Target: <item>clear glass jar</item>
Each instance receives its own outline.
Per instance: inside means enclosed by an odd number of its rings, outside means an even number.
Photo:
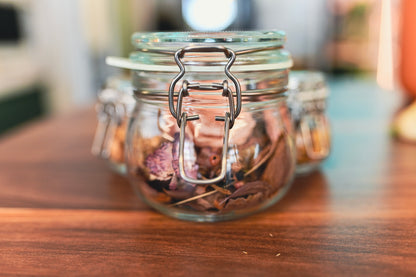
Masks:
[[[295,138],[297,154],[297,165],[296,172],[301,174],[310,172],[317,168],[322,161],[327,158],[330,152],[331,141],[329,121],[325,113],[326,109],[326,101],[329,94],[325,81],[324,75],[320,72],[312,71],[292,71],[290,74],[289,89],[288,93],[290,97],[288,101],[292,116],[295,130]]]
[[[247,215],[270,206],[282,197],[289,187],[295,169],[295,157],[290,114],[286,104],[286,95],[289,67],[293,64],[289,54],[283,47],[285,37],[282,32],[221,32],[215,33],[143,33],[133,34],[133,43],[137,50],[129,59],[109,58],[107,64],[133,70],[133,81],[137,102],[127,134],[126,147],[128,172],[133,185],[140,197],[151,206],[163,213],[177,218],[196,221],[215,221],[232,219]]]
[[[133,97],[133,89],[131,84],[131,80],[120,76],[116,76],[108,79],[105,87],[98,95],[98,102],[96,107],[98,123],[91,150],[94,155],[107,160],[111,169],[122,175],[126,175],[125,150],[125,143],[128,121],[135,105],[135,101]]]

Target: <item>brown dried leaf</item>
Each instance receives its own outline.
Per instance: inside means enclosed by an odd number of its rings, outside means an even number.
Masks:
[[[231,191],[230,191],[227,189],[220,187],[216,185],[211,185],[211,187],[220,192],[223,194],[227,195],[231,195],[232,194]]]
[[[274,193],[287,182],[292,173],[294,169],[294,163],[293,158],[290,151],[291,151],[290,147],[284,139],[281,136],[277,142],[276,149],[273,154],[270,158],[264,171],[261,178],[265,182],[270,184],[270,194]]]
[[[249,196],[247,195],[255,194],[260,192],[264,194],[268,194],[267,193],[270,189],[270,185],[267,183],[263,181],[255,181],[253,182],[245,183],[242,187],[238,189],[228,197],[226,198],[229,199],[234,199],[240,197]]]
[[[247,198],[241,197],[233,199],[229,199],[226,203],[224,207],[223,211],[228,211],[235,210],[244,209],[256,206],[260,204],[265,201],[265,196],[262,192],[258,192],[258,193],[250,195]]]

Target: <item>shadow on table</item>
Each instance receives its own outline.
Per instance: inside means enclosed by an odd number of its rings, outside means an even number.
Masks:
[[[328,205],[329,203],[329,186],[324,172],[317,170],[308,174],[296,176],[291,187],[287,193],[279,202],[266,211],[269,212],[280,212],[288,210],[300,210],[308,211],[315,210]]]
[[[109,179],[108,183],[106,185],[108,192],[107,194],[110,199],[109,199],[118,209],[127,210],[150,210],[151,208],[146,205],[137,195],[127,177],[123,176],[113,173]]]

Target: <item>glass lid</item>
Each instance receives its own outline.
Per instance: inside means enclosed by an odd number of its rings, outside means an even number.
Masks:
[[[177,50],[188,47],[225,47],[235,52],[236,56],[236,60],[232,68],[233,72],[289,69],[293,64],[289,52],[283,48],[286,38],[285,32],[279,31],[245,31],[243,32],[170,32],[136,33],[132,35],[132,42],[136,51],[130,54],[128,59],[113,57],[108,57],[106,61],[109,65],[133,70],[150,71],[178,72],[178,67],[174,59],[174,55]],[[222,52],[190,52],[183,56],[183,62],[189,71],[202,72],[208,72],[223,71],[228,60]]]
[[[255,48],[263,48],[273,46],[283,47],[286,39],[285,33],[281,31],[244,31],[242,32],[165,32],[143,33],[136,33],[132,35],[132,43],[136,50],[165,50],[174,52],[178,49],[191,45],[222,45],[235,51],[245,50]]]
[[[329,92],[325,81],[325,77],[323,73],[318,71],[306,71],[291,71],[289,77],[289,82],[288,87],[292,95],[297,98],[301,101],[310,101],[328,98]]]

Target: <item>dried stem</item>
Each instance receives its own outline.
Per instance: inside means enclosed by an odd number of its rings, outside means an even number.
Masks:
[[[231,195],[232,193],[228,190],[222,187],[220,187],[216,185],[211,185],[211,187],[223,194],[227,195]]]
[[[174,142],[174,138],[165,132],[160,125],[161,111],[161,109],[158,110],[157,121],[157,126],[159,130],[162,134],[162,137],[171,142]]]
[[[232,182],[228,184],[223,188],[216,185],[211,185],[211,187],[215,189],[214,190],[183,200],[172,204],[169,206],[175,206],[183,204],[202,198],[213,194],[219,192],[226,195],[230,195],[232,193],[228,190],[224,188],[228,187],[235,183],[233,182]],[[245,177],[249,175],[255,171],[269,159],[270,159],[276,149],[278,144],[283,137],[284,136],[280,136],[273,144],[270,151],[268,152],[266,156],[262,159],[254,166],[244,174],[244,178]]]
[[[282,138],[284,136],[280,136],[273,144],[269,152],[254,166],[244,174],[245,177],[249,175],[255,171],[267,161],[274,153],[276,149],[278,144]]]
[[[175,206],[183,204],[196,200],[200,198],[204,198],[203,197],[211,195],[218,192],[217,190],[212,190],[214,191],[209,191],[209,192],[192,197],[175,203],[174,203],[169,206]]]

